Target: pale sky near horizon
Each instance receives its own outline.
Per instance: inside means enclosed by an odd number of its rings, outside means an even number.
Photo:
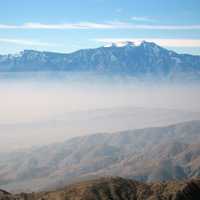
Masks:
[[[72,1],[70,0],[42,0],[28,0],[0,0],[1,5],[0,20],[0,54],[16,53],[25,49],[31,49],[62,52],[69,52],[84,48],[92,48],[104,45],[111,41],[136,40],[150,40],[175,51],[200,55],[200,0],[153,0],[149,1],[143,0],[83,0],[85,1],[77,0]]]

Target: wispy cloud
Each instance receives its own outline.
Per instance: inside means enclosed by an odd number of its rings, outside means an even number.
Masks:
[[[44,42],[33,40],[22,39],[10,38],[0,38],[0,43],[4,43],[13,44],[21,45],[36,46],[56,46],[56,44],[55,44]]]
[[[92,41],[101,42],[105,44],[115,43],[119,43],[129,41],[133,42],[137,44],[142,42],[143,41],[153,42],[159,45],[167,47],[200,47],[200,39],[172,39],[150,38],[98,38],[96,39],[92,39],[94,40]]]
[[[54,30],[65,29],[110,29],[114,28],[114,24],[104,23],[98,23],[86,22],[82,22],[80,23],[73,23],[55,24],[51,24],[33,23],[27,23],[20,25],[10,25],[0,24],[0,29],[50,29]]]
[[[130,18],[132,19],[131,20],[139,22],[155,22],[158,21],[154,19],[149,17],[144,17],[134,16]]]
[[[43,30],[41,29],[58,30],[77,29],[134,29],[132,30],[137,29],[156,30],[200,30],[200,24],[192,25],[162,25],[142,24],[136,24],[124,22],[114,22],[104,23],[86,22],[82,22],[78,23],[71,23],[57,24],[53,24],[33,23],[27,23],[20,25],[16,25],[0,24],[0,29],[38,29]]]

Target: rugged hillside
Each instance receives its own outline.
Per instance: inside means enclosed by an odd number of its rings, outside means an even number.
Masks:
[[[50,188],[61,187],[68,183],[83,179],[89,179],[101,176],[120,176],[148,182],[160,180],[178,180],[188,178],[198,177],[200,173],[200,121],[192,121],[165,127],[149,128],[121,132],[110,134],[98,134],[74,138],[62,143],[50,145],[25,151],[7,154],[0,154],[0,188],[12,190],[34,190],[42,190],[46,188]]]
[[[0,193],[0,200],[11,200],[15,199],[24,200],[37,200],[41,199],[46,200],[110,200],[108,199],[117,200],[195,200],[199,199],[200,193],[200,180],[197,179],[195,180],[180,182],[170,182],[145,184],[127,179],[107,177],[89,181],[81,182],[76,184],[70,185],[62,189],[57,190],[52,192],[46,192],[34,193],[28,194],[24,193],[13,195],[4,191]]]
[[[107,47],[102,47],[94,49],[84,49],[68,54],[64,54],[48,52],[42,52],[30,50],[26,50],[17,55],[0,55],[0,72],[27,71],[87,71],[107,73],[116,73],[133,75],[137,76],[152,75],[159,77],[177,78],[185,78],[189,79],[194,77],[198,79],[200,75],[200,56],[195,56],[183,54],[178,54],[161,47],[153,43],[146,42],[142,42],[140,46],[135,46],[132,42],[127,42],[127,44],[121,47],[114,45]]]

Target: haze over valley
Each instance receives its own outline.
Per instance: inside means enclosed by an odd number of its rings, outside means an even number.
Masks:
[[[200,119],[199,92],[199,88],[198,84],[185,85],[183,84],[171,84],[163,82],[158,83],[145,81],[141,82],[132,78],[116,76],[110,77],[105,75],[68,73],[64,72],[60,79],[59,73],[38,73],[28,73],[2,74],[0,90],[1,92],[0,97],[1,101],[0,108],[0,118],[1,136],[0,147],[1,151],[10,151],[29,147],[42,145],[65,140],[75,136],[81,135],[92,134],[99,132],[112,132],[124,130],[154,126],[160,126],[178,122]]]

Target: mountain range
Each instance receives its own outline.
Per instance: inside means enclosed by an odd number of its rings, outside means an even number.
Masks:
[[[176,78],[199,79],[200,75],[200,56],[184,54],[179,54],[161,47],[154,43],[144,41],[139,45],[135,45],[131,41],[122,46],[118,46],[114,44],[110,46],[91,49],[84,49],[71,53],[66,54],[62,53],[43,52],[32,50],[24,50],[18,54],[0,55],[0,72],[8,72],[53,71],[87,72],[106,73],[116,73],[136,76],[153,75],[159,77],[163,77],[172,79]]]
[[[144,182],[160,181],[177,180],[181,180],[200,177],[200,121],[191,121],[162,127],[153,127],[141,129],[124,131],[113,133],[102,133],[78,137],[73,138],[63,142],[53,144],[35,148],[22,150],[18,152],[4,153],[0,153],[0,188],[11,191],[40,191],[48,189],[60,188],[67,184],[82,180],[95,179],[93,178],[108,176],[119,176]]]

